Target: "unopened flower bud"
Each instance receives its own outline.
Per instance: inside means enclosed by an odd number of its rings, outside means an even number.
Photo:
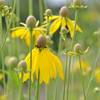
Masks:
[[[81,0],[73,0],[73,4],[76,5],[80,6],[82,2]]]
[[[42,35],[40,35],[37,40],[37,47],[40,48],[45,48],[46,46],[46,37]]]
[[[65,17],[68,15],[68,8],[65,6],[64,6],[60,9],[59,14],[60,16]]]
[[[46,16],[51,16],[52,14],[52,10],[51,9],[47,9],[45,12]]]
[[[18,60],[16,57],[10,57],[8,60],[8,65],[6,65],[12,68],[15,68],[17,66]]]
[[[46,35],[46,41],[47,45],[51,45],[53,43],[49,35]]]
[[[36,25],[36,18],[33,16],[28,16],[26,20],[26,23],[27,27],[32,28],[34,28]]]
[[[82,49],[80,44],[79,43],[75,44],[74,49],[74,50],[76,53],[80,53],[80,52]]]
[[[26,72],[27,68],[27,65],[25,60],[21,60],[18,64],[18,67],[22,69],[23,72]]]

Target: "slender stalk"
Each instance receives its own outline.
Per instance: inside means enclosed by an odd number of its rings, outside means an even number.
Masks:
[[[76,28],[78,16],[78,11],[79,10],[75,9],[75,19],[74,32],[74,36],[72,40],[71,49],[73,48],[75,36],[76,32]]]
[[[40,79],[40,72],[38,72],[38,77],[37,88],[36,100],[39,100],[39,93],[40,87],[39,83]]]
[[[31,81],[32,77],[31,79],[32,71],[32,46],[33,40],[32,33],[32,29],[30,29],[30,45],[29,49],[30,55],[30,73],[29,77],[30,75],[29,86],[29,100],[31,100],[31,89],[32,89],[31,85]]]
[[[39,9],[40,19],[40,23],[44,22],[43,21],[43,0],[39,0]]]
[[[59,40],[58,50],[58,54],[60,58],[60,52],[62,48],[62,40],[61,35],[60,33]]]
[[[1,54],[2,62],[2,71],[5,76],[4,72],[5,69],[4,64],[4,54],[3,50],[1,50]],[[1,36],[3,34],[2,25],[2,16],[0,16],[0,30]],[[5,81],[5,77],[3,79],[4,93],[4,95],[6,90],[5,89],[6,84]],[[3,38],[3,37],[2,36],[2,38]]]
[[[69,61],[68,65],[69,64],[67,69],[67,65],[66,63],[65,74],[64,87],[63,96],[63,100],[65,100],[65,92],[66,78],[66,72],[67,74],[67,100],[69,100],[69,91],[70,79],[71,75],[70,74],[71,60],[71,57],[69,57]],[[71,49],[72,50],[74,42],[74,40],[76,32],[76,26],[77,24],[78,12],[76,8],[75,13],[75,19],[74,32],[74,37],[72,38]],[[67,61],[66,60],[66,62],[67,62]]]
[[[94,77],[94,73],[95,69],[97,66],[97,60],[98,62],[100,51],[100,47],[96,55],[96,58],[94,66],[95,66],[94,69],[91,74],[88,84],[87,83],[86,95],[88,95],[88,92],[91,84]]]
[[[46,0],[43,0],[44,11],[46,8],[47,10],[47,7]]]
[[[17,0],[16,3],[16,14],[18,18],[17,26],[18,24],[19,26],[20,14],[20,0]]]
[[[33,4],[32,0],[29,0],[29,15],[32,15],[33,13]]]
[[[20,88],[20,92],[19,96],[20,94],[20,99],[18,100],[23,100],[23,90],[22,92],[23,88],[23,70],[21,76]]]
[[[66,64],[65,69],[65,73],[64,77],[65,75],[64,79],[65,77],[64,83],[63,96],[63,100],[65,100],[65,96],[66,88],[66,84],[67,76],[66,78],[67,74],[67,58],[66,56],[66,61],[65,66]]]
[[[82,87],[84,98],[84,100],[86,100],[86,97],[84,84],[84,78],[82,74],[82,70],[81,59],[80,54],[79,57],[79,63],[81,71],[81,73],[80,73],[82,76]]]
[[[69,56],[69,60],[67,70],[67,96],[66,100],[69,100],[69,93],[70,81],[70,75],[71,77],[70,73],[71,61],[71,56]],[[65,99],[64,98],[64,100],[65,100]]]
[[[62,41],[61,34],[61,30],[60,32],[59,40],[58,49],[58,55],[60,58],[60,54],[62,46]],[[57,79],[55,84],[56,84],[55,96],[55,100],[57,99],[58,86]]]
[[[10,19],[9,18],[9,23],[7,25],[7,31],[5,35],[4,38],[4,40],[1,46],[0,45],[0,50],[2,50],[6,43],[6,41],[8,34],[7,33],[9,33],[11,25],[13,21],[12,18],[13,18],[13,14],[12,15]],[[12,14],[13,12],[14,13],[16,5],[16,0],[14,0],[12,12]]]

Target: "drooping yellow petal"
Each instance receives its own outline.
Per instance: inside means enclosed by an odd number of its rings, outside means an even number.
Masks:
[[[66,27],[67,23],[65,18],[62,18],[62,24],[61,26],[62,28]]]
[[[11,30],[11,36],[14,38],[18,38],[22,39],[25,35],[26,34],[28,34],[28,30],[24,27],[17,27],[12,29]]]
[[[49,64],[50,68],[50,72],[49,70],[50,73],[50,77],[54,79],[56,78],[57,74],[55,63],[54,64],[53,59],[49,52],[50,52],[46,47],[45,52],[46,56],[48,59]]]
[[[70,32],[71,38],[75,37],[74,36],[75,26],[75,21],[73,21],[67,18],[67,26]],[[82,32],[81,28],[77,25],[76,26],[76,31],[81,32]]]
[[[57,71],[61,79],[64,79],[64,77],[61,63],[59,59],[52,53],[50,52],[48,48],[44,48],[40,50],[42,51],[39,50],[39,48],[34,48],[32,51],[32,79],[34,76],[35,75],[37,79],[39,78],[38,75],[40,72],[40,84],[44,82],[44,83],[48,84],[50,79],[55,79],[57,75]],[[30,55],[29,53],[25,60],[27,64],[27,70],[30,70]],[[25,82],[28,78],[29,80],[29,74],[25,73],[24,76],[24,80]]]
[[[34,67],[35,61],[37,60],[35,60],[38,54],[38,49],[36,48],[32,50],[32,74],[31,79],[33,82],[33,76],[36,69],[36,67]],[[27,81],[29,78],[30,64],[30,54],[28,54],[25,59],[25,60],[27,64],[27,71],[29,72],[25,73],[24,72],[23,78],[23,82]],[[21,78],[21,73],[19,77]]]
[[[50,21],[54,20],[60,17],[58,16],[54,15],[56,16],[49,16],[48,18],[50,19],[47,19],[47,17],[48,16],[43,17],[46,19],[44,20],[49,20]],[[48,21],[46,21],[46,22],[47,22]]]
[[[24,73],[23,78],[23,82],[27,81],[28,80],[30,76],[29,77],[29,73]],[[21,75],[20,73],[20,77],[21,79]]]
[[[45,52],[46,50],[47,49],[43,49],[40,53],[39,67],[40,71],[40,83],[45,82],[47,85],[49,83],[50,77],[50,62],[49,64],[48,59]],[[41,60],[41,58],[42,58],[42,59]]]
[[[55,63],[53,61],[52,54],[51,56],[49,52],[50,52],[47,48],[45,52],[47,54],[45,55],[49,58],[48,59],[50,66],[50,77],[54,79],[56,78],[57,74]]]
[[[51,57],[53,62],[54,62],[56,69],[61,79],[64,80],[64,76],[62,66],[61,62],[58,58],[58,57],[53,54],[54,53],[48,52]]]
[[[55,21],[51,23],[50,28],[50,29],[49,32],[50,30],[49,34],[51,35],[56,32],[59,28],[61,24],[61,17],[59,17],[59,18],[55,20]]]
[[[12,38],[17,38],[24,39],[27,45],[29,46],[30,44],[30,34],[28,28],[24,27],[18,27],[11,29],[11,33],[10,31]],[[33,29],[32,36],[33,34],[34,41],[36,41],[36,40],[40,34],[42,34],[46,33],[46,32],[45,28],[41,26],[42,27],[37,27]],[[34,43],[35,45],[35,42]]]

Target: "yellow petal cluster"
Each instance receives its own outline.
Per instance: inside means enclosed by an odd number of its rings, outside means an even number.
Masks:
[[[40,84],[44,82],[44,83],[48,84],[50,80],[51,79],[55,79],[57,77],[57,73],[62,80],[64,79],[63,71],[62,66],[62,65],[60,61],[57,56],[55,56],[51,51],[50,52],[48,48],[43,48],[40,52],[40,49],[36,47],[36,49],[35,47],[32,51],[32,80],[33,82],[33,78],[35,75],[38,80],[38,73],[40,73]],[[25,60],[27,64],[27,70],[30,70],[30,54],[28,54],[26,58],[25,59]],[[23,79],[23,81],[25,81],[29,79],[29,73],[25,73]]]
[[[10,31],[12,38],[17,38],[24,39],[27,45],[29,46],[30,44],[30,33],[27,27],[18,27],[11,29],[11,33]],[[42,27],[36,27],[35,29],[34,27],[32,34],[35,40],[37,39],[40,34],[44,34],[46,30]]]
[[[75,31],[74,33],[75,29],[75,21],[68,18],[67,18],[60,16],[50,16],[49,20],[51,21],[50,30],[49,34],[52,35],[60,28],[64,28],[62,27],[68,28],[68,29],[70,33],[71,38],[75,37],[74,36]],[[76,31],[81,32],[82,32],[81,28],[76,24]],[[48,19],[46,18],[45,18],[46,20]]]

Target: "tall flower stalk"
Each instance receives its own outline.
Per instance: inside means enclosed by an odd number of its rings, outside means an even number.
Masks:
[[[65,95],[66,91],[65,87],[66,89],[66,82],[67,80],[67,96],[66,100],[69,100],[69,94],[70,80],[71,76],[70,72],[71,66],[71,61],[72,59],[70,55],[69,54],[68,66],[67,63],[67,56],[66,59],[65,72],[65,76],[64,85],[63,98],[63,100],[65,100]],[[76,33],[76,27],[77,23],[78,13],[77,9],[75,9],[75,18],[74,31],[74,35],[72,39],[71,46],[71,51],[73,48],[75,35]],[[66,80],[66,75],[67,75],[67,79]]]
[[[2,71],[4,75],[4,69],[5,71],[4,64],[4,53],[2,49],[0,52],[1,53],[2,63]],[[0,28],[1,38],[2,36],[3,31],[2,28],[2,16],[0,16]],[[3,81],[4,91],[4,95],[6,91],[5,89],[6,85],[5,81],[5,77],[4,77]]]
[[[82,87],[84,98],[84,100],[86,100],[86,96],[84,84],[84,79],[83,74],[82,77]],[[81,74],[83,73],[82,68],[81,60],[81,56],[79,54],[79,62],[81,73],[79,74]]]
[[[32,15],[33,13],[33,0],[29,0],[29,15]]]
[[[37,87],[37,91],[36,96],[36,100],[39,100],[40,95],[39,97],[40,84],[40,72],[38,70],[38,74]]]
[[[32,49],[33,45],[32,47],[33,42],[33,38],[32,33],[34,28],[36,24],[36,20],[34,16],[29,16],[26,20],[26,24],[29,29],[30,35],[30,44],[29,48],[30,56],[30,67],[29,80],[29,100],[31,100],[31,96],[32,86],[31,87],[32,83],[31,85],[32,73]]]
[[[40,19],[40,23],[44,22],[43,21],[43,0],[39,0],[39,9]]]

